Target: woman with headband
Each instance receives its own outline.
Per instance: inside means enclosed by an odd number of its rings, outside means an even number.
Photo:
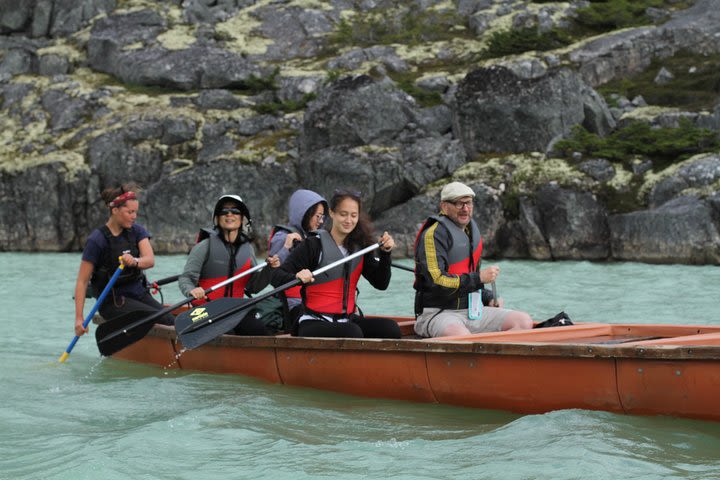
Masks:
[[[83,252],[75,289],[75,332],[78,336],[83,334],[88,330],[83,328],[83,310],[88,283],[92,286],[93,295],[97,298],[118,266],[119,256],[125,266],[122,273],[114,285],[110,293],[98,310],[102,317],[109,320],[128,312],[142,311],[151,314],[163,308],[150,294],[143,271],[154,266],[154,253],[149,241],[150,235],[144,227],[135,223],[139,207],[137,196],[138,186],[132,183],[105,189],[100,196],[109,210],[109,217],[105,225],[93,231],[89,236]],[[172,324],[175,318],[168,314],[158,319],[159,323]]]

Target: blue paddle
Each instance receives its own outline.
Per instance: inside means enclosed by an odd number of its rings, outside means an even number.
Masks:
[[[84,330],[92,319],[116,281],[124,269],[124,265],[121,260],[122,257],[119,257],[120,264],[101,293],[100,295],[82,324]],[[59,359],[60,364],[61,363],[65,362],[80,337],[77,334],[72,340],[66,350]]]

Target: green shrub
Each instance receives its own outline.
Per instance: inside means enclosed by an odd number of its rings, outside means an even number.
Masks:
[[[582,127],[575,127],[570,138],[557,142],[556,150],[569,157],[574,152],[581,152],[585,157],[605,158],[611,161],[621,162],[630,167],[634,157],[639,156],[650,158],[659,167],[666,166],[696,154],[720,149],[720,137],[716,131],[696,127],[689,119],[681,119],[679,128],[654,128],[645,122],[635,121],[603,138],[588,132]]]
[[[464,20],[456,12],[431,10],[421,11],[409,8],[398,14],[394,12],[385,12],[355,16],[351,20],[343,19],[335,31],[329,37],[329,43],[340,47],[347,46],[363,47],[392,44],[396,43],[410,45],[452,39],[462,35],[462,28],[459,32],[456,27],[464,27]]]
[[[437,92],[430,91],[420,88],[415,85],[415,81],[417,77],[417,73],[390,73],[389,76],[397,83],[398,87],[415,99],[420,106],[425,107],[429,107],[439,105],[443,103],[441,95]]]
[[[562,30],[555,28],[547,32],[540,32],[535,28],[528,28],[504,30],[495,32],[490,36],[487,47],[482,54],[482,58],[495,58],[510,55],[523,53],[529,51],[545,51],[564,47],[572,43],[572,39],[568,33]]]
[[[276,98],[273,102],[259,104],[253,107],[253,110],[261,114],[265,114],[276,115],[280,113],[289,113],[305,109],[308,103],[316,98],[316,93],[308,93],[303,96],[301,100],[297,101],[293,100],[280,101]]]
[[[642,72],[631,77],[606,84],[597,89],[607,98],[614,92],[631,99],[640,94],[651,105],[671,107],[676,107],[691,111],[710,110],[714,109],[720,99],[720,54],[706,56],[686,52],[679,52],[672,57],[653,60],[650,66]],[[667,68],[676,77],[665,84],[659,85],[653,81],[661,67]]]
[[[652,23],[645,13],[648,7],[661,8],[672,2],[661,0],[594,0],[586,7],[577,10],[575,22],[582,27],[597,32],[604,32]]]

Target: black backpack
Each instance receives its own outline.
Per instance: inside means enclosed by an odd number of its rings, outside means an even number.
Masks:
[[[537,324],[532,328],[542,328],[564,326],[574,325],[573,324],[568,315],[563,311],[553,317]]]

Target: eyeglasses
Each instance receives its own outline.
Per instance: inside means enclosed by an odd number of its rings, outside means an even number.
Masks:
[[[232,207],[234,208],[224,208],[220,210],[219,211],[219,215],[221,216],[233,214],[234,215],[241,215],[242,213],[241,209],[236,208]]]
[[[452,204],[453,206],[459,210],[461,210],[465,207],[469,208],[468,209],[472,208],[473,204],[473,200],[466,200],[468,201],[464,201],[446,202]]]
[[[325,217],[325,215],[321,214],[317,214],[313,216],[317,221],[322,222],[324,221]]]

